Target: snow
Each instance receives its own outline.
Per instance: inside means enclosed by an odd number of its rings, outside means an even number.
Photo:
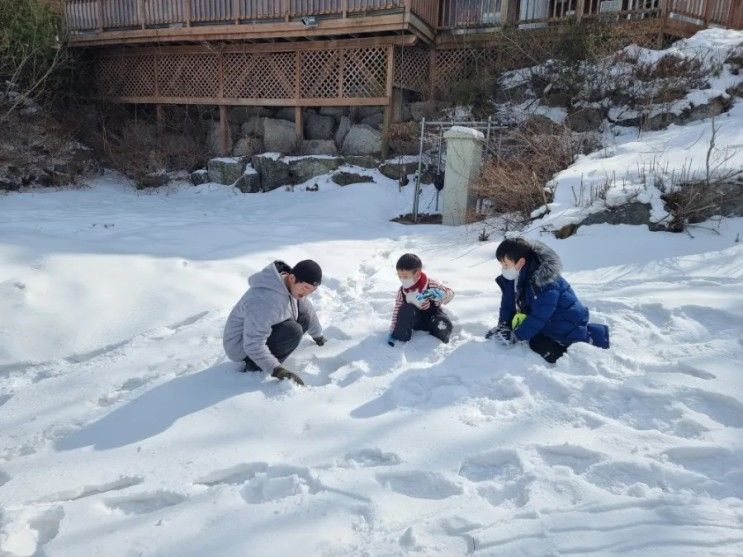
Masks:
[[[309,180],[319,191],[298,187],[248,195],[228,186],[179,184],[139,192],[129,180],[110,172],[77,188],[34,190],[0,196],[0,556],[263,555],[655,555],[743,555],[743,377],[743,218],[723,219],[716,232],[701,230],[694,236],[647,231],[647,226],[584,226],[566,241],[539,232],[592,210],[634,198],[650,202],[658,219],[663,213],[654,179],[681,170],[698,172],[711,135],[709,120],[649,133],[625,130],[601,151],[583,157],[555,178],[556,195],[549,214],[526,233],[551,245],[563,257],[565,275],[596,321],[611,326],[611,350],[576,344],[556,365],[547,364],[523,345],[504,347],[482,338],[498,317],[496,237],[478,242],[483,223],[457,227],[399,225],[388,220],[411,209],[412,191],[372,169],[343,166],[372,177],[373,183],[336,186],[329,174]],[[247,287],[246,278],[276,258],[292,263],[311,256],[324,267],[324,283],[312,296],[329,343],[320,348],[307,338],[285,364],[308,383],[304,389],[257,374],[239,374],[240,365],[225,360],[220,335],[230,309]],[[392,349],[385,342],[396,288],[395,260],[406,251],[420,254],[429,275],[450,285],[457,294],[448,308],[456,327],[447,346],[422,333]],[[730,149],[743,144],[741,102],[717,120],[717,145]],[[618,177],[601,202],[575,204],[572,191]],[[707,48],[731,39],[730,32],[715,30],[697,34],[688,44]],[[424,185],[421,212],[432,212],[436,190]]]
[[[591,226],[564,242],[542,237],[563,255],[568,277],[597,320],[611,325],[613,346],[609,352],[578,344],[553,367],[522,346],[504,348],[482,339],[497,313],[495,239],[477,242],[478,227],[402,226],[387,220],[409,209],[411,191],[373,171],[376,183],[339,187],[319,177],[320,190],[244,195],[214,184],[143,193],[111,172],[82,189],[5,194],[0,232],[0,394],[1,452],[0,471],[0,551],[8,555],[367,555],[554,554],[740,554],[743,388],[738,363],[743,357],[743,249],[734,239],[743,229],[743,219],[725,220],[720,234],[672,235],[629,226]],[[301,389],[254,374],[243,374],[222,356],[221,329],[248,276],[275,258],[293,262],[307,256],[320,260],[327,278],[313,298],[330,342],[320,349],[307,339],[287,362],[310,386]],[[420,254],[430,275],[450,284],[458,294],[449,307],[457,328],[449,346],[421,333],[393,349],[384,343],[397,282],[393,263],[407,250]],[[422,207],[432,202],[433,190],[426,187]]]

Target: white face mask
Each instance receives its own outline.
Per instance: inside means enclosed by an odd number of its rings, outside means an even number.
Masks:
[[[408,289],[412,287],[416,282],[416,278],[408,278],[404,279],[400,279],[401,284],[403,288]]]
[[[515,267],[510,267],[508,268],[502,268],[502,276],[507,280],[517,280],[520,271]]]

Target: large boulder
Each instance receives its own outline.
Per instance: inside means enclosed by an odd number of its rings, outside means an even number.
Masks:
[[[234,183],[234,187],[238,188],[242,193],[256,193],[261,191],[262,185],[260,175],[252,166],[248,165],[245,169],[242,176]]]
[[[332,140],[306,140],[301,142],[299,149],[300,155],[331,155],[333,156],[338,154],[338,149],[335,142]]]
[[[292,184],[299,184],[320,175],[326,174],[340,167],[343,162],[342,159],[334,157],[300,157],[302,158],[290,159],[289,166],[289,179]]]
[[[563,131],[563,127],[559,124],[556,123],[548,117],[540,114],[536,114],[528,117],[523,124],[522,127],[525,133],[537,135],[560,135]]]
[[[347,164],[364,168],[371,169],[377,168],[379,165],[379,160],[373,156],[359,156],[349,155],[344,157]]]
[[[327,116],[333,116],[337,120],[344,116],[348,116],[349,110],[347,107],[323,107],[319,109],[319,114]]]
[[[170,179],[166,172],[163,170],[156,172],[147,174],[139,177],[136,183],[137,189],[154,188],[166,185]]]
[[[207,146],[211,154],[216,155],[221,155],[221,135],[219,122],[213,122],[209,129],[207,140]],[[232,146],[232,133],[229,125],[227,128],[227,144]]]
[[[382,134],[368,125],[362,124],[351,126],[343,142],[342,153],[346,155],[375,155],[381,153]]]
[[[235,157],[251,157],[264,151],[263,141],[261,138],[251,137],[243,137],[236,142],[231,153]]]
[[[225,185],[232,185],[239,179],[243,172],[245,166],[244,159],[237,157],[222,157],[209,160],[207,166],[209,181]]]
[[[384,113],[376,113],[362,119],[360,123],[377,129],[381,129],[384,121]]]
[[[242,124],[241,129],[242,135],[245,136],[263,137],[264,129],[263,121],[265,118],[264,116],[252,115]]]
[[[296,119],[295,108],[291,107],[284,107],[277,109],[274,113],[274,118],[288,121],[295,122]]]
[[[649,224],[651,215],[651,205],[639,202],[631,202],[616,207],[608,208],[599,212],[589,214],[579,225],[585,225],[602,224],[606,223],[614,225],[620,224],[641,225],[645,225]]]
[[[379,171],[385,176],[391,179],[397,180],[402,175],[408,175],[416,173],[418,169],[418,160],[405,160],[401,161],[394,159],[386,161],[379,166]]]
[[[687,109],[682,112],[679,123],[682,125],[716,116],[728,111],[733,106],[733,101],[728,94],[724,94],[711,98],[707,102],[694,105]]]
[[[370,116],[379,114],[383,114],[384,110],[381,106],[361,106],[356,108],[356,116],[358,120],[362,120]]]
[[[191,173],[190,177],[193,185],[197,186],[208,182],[209,180],[208,173],[208,169],[200,169]]]
[[[297,140],[295,124],[289,121],[267,118],[263,119],[263,138],[266,151],[277,152],[284,154],[293,153],[296,148]]]
[[[588,107],[580,109],[569,113],[565,120],[565,125],[574,132],[586,132],[597,131],[600,129],[604,119],[604,114],[601,109]]]
[[[269,153],[265,154],[252,156],[252,166],[259,173],[261,188],[264,191],[269,191],[285,185],[290,184],[288,162],[274,153]]]
[[[333,174],[331,178],[333,182],[341,186],[345,186],[358,183],[369,183],[374,181],[372,176],[349,172],[347,171],[340,171]]]
[[[344,140],[346,136],[352,125],[351,119],[345,115],[340,118],[338,128],[335,134],[335,141],[338,148],[341,148]]]
[[[335,119],[331,116],[326,116],[318,114],[308,113],[304,120],[304,131],[306,139],[315,140],[328,140],[332,139],[335,126]]]
[[[270,114],[270,111],[264,107],[247,107],[237,106],[229,108],[228,117],[230,122],[235,123],[239,125],[247,121],[251,118],[261,116],[266,116]]]

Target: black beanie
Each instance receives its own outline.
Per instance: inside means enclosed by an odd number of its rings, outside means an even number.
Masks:
[[[307,283],[316,286],[320,286],[322,279],[322,271],[319,265],[314,261],[309,259],[301,261],[295,265],[291,272],[295,277],[298,282]]]

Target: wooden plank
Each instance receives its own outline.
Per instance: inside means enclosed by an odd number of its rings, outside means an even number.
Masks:
[[[383,121],[382,132],[381,153],[382,159],[388,158],[389,154],[390,132],[390,128],[392,117],[394,97],[393,93],[394,73],[394,47],[389,46],[387,52],[387,68],[385,92],[388,99],[387,105],[385,107]]]
[[[399,37],[371,37],[367,38],[304,42],[298,43],[267,43],[245,44],[228,44],[223,46],[223,53],[251,53],[288,52],[318,50],[373,48],[391,45],[396,46],[411,46],[417,42],[416,36],[407,35],[403,40]],[[165,54],[195,54],[214,53],[213,47],[202,45],[182,45],[172,46],[108,48],[104,52],[103,56],[123,56],[132,55],[137,56],[151,54],[155,49],[159,52]]]
[[[302,141],[304,139],[303,124],[303,109],[299,106],[295,106],[295,128],[296,136],[298,141]]]
[[[358,17],[339,19],[319,20],[317,27],[307,28],[300,22],[267,23],[193,26],[180,28],[156,28],[125,31],[107,31],[94,35],[73,35],[70,40],[72,46],[88,46],[114,44],[133,44],[145,42],[203,41],[251,39],[269,39],[294,37],[303,38],[314,35],[338,35],[358,33],[370,34],[374,33],[407,31],[414,20],[408,24],[398,15],[393,15]]]
[[[143,96],[141,97],[90,97],[91,99],[105,102],[121,104],[164,104],[187,105],[213,105],[218,104],[226,106],[254,106],[277,107],[297,106],[310,107],[337,106],[341,107],[354,106],[385,106],[389,101],[387,97],[352,98],[279,99],[244,98],[236,99],[220,99],[212,97],[165,97]]]

